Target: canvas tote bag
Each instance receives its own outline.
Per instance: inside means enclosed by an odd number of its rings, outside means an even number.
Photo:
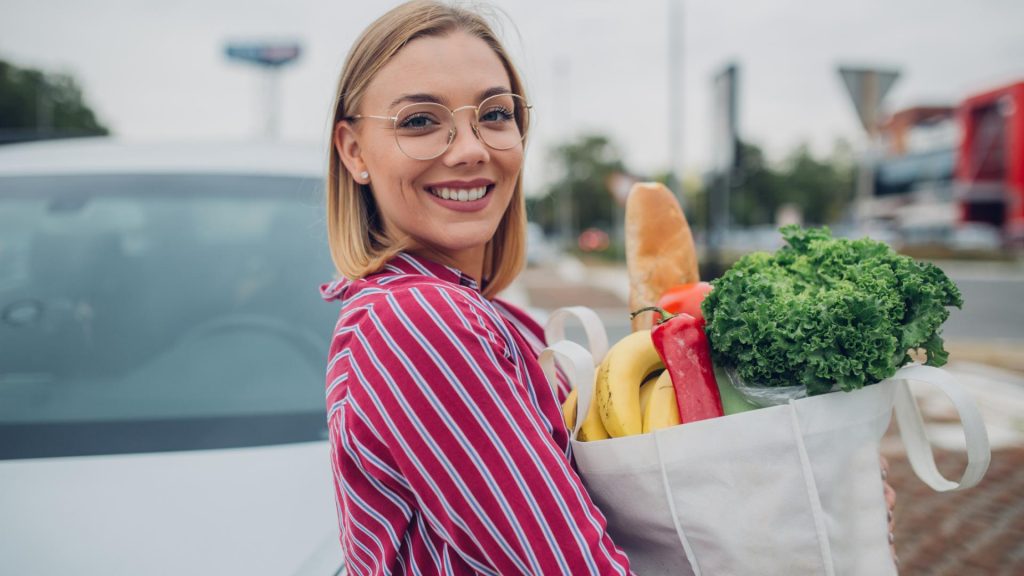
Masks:
[[[608,348],[606,333],[594,311],[575,306],[554,312],[547,323],[548,348],[541,353],[541,362],[550,381],[554,381],[556,360],[578,390],[577,424],[572,433],[572,449],[577,469],[592,499],[607,517],[609,534],[628,555],[637,575],[749,576],[846,575],[883,576],[897,573],[889,548],[886,507],[879,467],[879,445],[894,409],[901,436],[915,474],[937,491],[961,490],[979,483],[991,459],[987,435],[979,411],[970,396],[942,369],[917,365],[902,367],[891,379],[850,393],[838,392],[791,401],[787,404],[676,426],[647,434],[590,442],[575,440],[593,397],[594,369]],[[926,383],[946,393],[958,413],[964,429],[968,463],[958,482],[946,480],[938,471],[917,405],[907,386],[908,379]],[[565,323],[572,318],[583,324],[587,348],[565,339]]]

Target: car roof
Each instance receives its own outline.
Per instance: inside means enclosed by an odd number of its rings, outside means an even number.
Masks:
[[[322,178],[325,172],[327,157],[326,144],[298,143],[285,143],[255,140],[248,142],[132,142],[107,137],[41,141],[0,146],[0,176],[95,174],[239,174],[297,176]]]

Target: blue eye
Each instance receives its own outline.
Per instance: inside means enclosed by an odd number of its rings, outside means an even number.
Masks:
[[[436,120],[432,118],[428,115],[423,113],[419,113],[401,118],[397,126],[401,129],[427,129],[439,124]]]
[[[512,111],[506,108],[493,108],[484,113],[480,114],[479,122],[494,123],[500,123],[514,120],[514,115]]]

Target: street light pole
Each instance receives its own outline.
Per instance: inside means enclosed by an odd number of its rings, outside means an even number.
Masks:
[[[564,189],[555,191],[561,243],[563,250],[571,250],[574,241],[573,226],[572,186],[573,178],[573,163],[571,158],[567,158],[568,162],[566,168],[567,172],[565,179],[566,185]],[[569,135],[571,128],[571,93],[570,64],[568,58],[557,58],[554,64],[554,71],[559,88],[557,92],[560,96],[562,135]]]
[[[872,204],[874,196],[874,167],[878,126],[882,118],[881,109],[886,95],[900,75],[900,71],[896,69],[879,69],[871,67],[858,67],[840,66],[838,71],[846,87],[867,135],[865,148],[860,158],[854,209],[855,224],[861,231],[872,218]]]
[[[265,123],[264,134],[267,139],[272,140],[277,140],[280,132],[280,123],[279,119],[280,111],[280,67],[269,67],[264,74],[265,80],[265,98],[264,102],[265,110]]]
[[[682,76],[683,46],[683,0],[668,0],[668,77],[669,81],[668,100],[668,118],[670,162],[669,161],[670,175],[669,187],[682,201],[683,149],[682,126],[684,113],[683,106],[683,80]]]
[[[256,65],[265,72],[264,87],[264,136],[274,141],[279,135],[280,93],[280,72],[282,67],[295,61],[301,55],[301,46],[296,42],[231,42],[226,45],[225,53],[228,58],[235,59]]]

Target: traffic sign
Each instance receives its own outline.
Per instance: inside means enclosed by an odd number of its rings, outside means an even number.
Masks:
[[[874,135],[877,130],[881,117],[880,107],[884,98],[900,74],[898,70],[888,70],[861,68],[840,67],[839,72],[850,95],[862,124],[869,134]]]

